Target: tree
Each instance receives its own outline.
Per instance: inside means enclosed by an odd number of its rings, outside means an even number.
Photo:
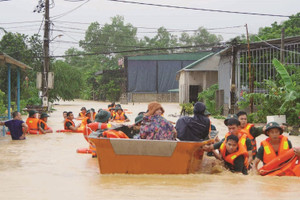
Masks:
[[[42,44],[37,35],[34,35],[30,37],[26,35],[17,33],[7,32],[2,38],[0,42],[0,51],[5,53],[17,60],[26,64],[33,68],[33,70],[26,71],[26,73],[21,73],[21,84],[27,85],[25,87],[21,87],[21,99],[28,99],[29,96],[32,97],[32,90],[36,91],[35,84],[29,84],[25,84],[25,76],[29,77],[29,80],[35,80],[36,71],[39,71],[42,63],[41,61],[42,57]],[[7,68],[0,68],[0,89],[7,94]],[[17,79],[12,78],[11,83],[12,91],[16,91],[17,83]],[[12,92],[12,100],[17,98],[16,92]],[[16,69],[12,69],[12,77],[16,76]],[[37,92],[35,93],[36,97],[38,96]]]
[[[189,49],[189,51],[193,51],[206,50],[211,48],[212,44],[217,44],[221,41],[223,40],[222,36],[209,33],[204,27],[200,27],[194,32],[193,36],[192,34],[191,36],[186,33],[182,33],[179,39],[179,42],[180,40],[182,46],[188,46],[192,45],[196,46],[200,46],[201,47],[197,47]],[[205,45],[208,45],[206,48]],[[202,48],[201,46],[202,44],[203,46]]]
[[[285,37],[288,37],[300,35],[300,13],[295,14],[297,15],[293,15],[289,17],[289,19],[280,24],[276,22],[275,22],[269,27],[260,28],[257,36],[263,40],[273,39],[280,38],[281,36],[281,30],[284,26],[285,30]]]
[[[52,66],[53,71],[55,75],[54,76],[55,80],[54,81],[54,89],[51,89],[49,93],[49,101],[59,100],[60,98],[63,100],[74,100],[74,99],[79,97],[82,87],[82,83],[81,74],[80,70],[79,70],[74,67],[72,67],[66,63],[62,61],[56,61]]]
[[[163,27],[161,27],[157,30],[157,34],[152,38],[146,37],[144,37],[144,42],[146,47],[150,49],[153,48],[169,48],[178,46],[177,37],[178,36],[173,35],[167,31],[167,29]],[[173,53],[177,50],[167,50],[161,49],[163,50],[154,50],[151,52],[160,53]]]

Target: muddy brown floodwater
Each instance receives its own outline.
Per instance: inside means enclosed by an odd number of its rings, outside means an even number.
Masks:
[[[139,200],[168,199],[237,199],[241,200],[246,199],[256,200],[277,199],[300,200],[300,179],[296,177],[264,177],[253,175],[234,174],[220,168],[217,173],[211,175],[213,159],[205,156],[202,165],[202,173],[183,175],[135,175],[121,174],[103,175],[99,173],[98,161],[87,154],[77,154],[75,149],[89,146],[81,133],[53,133],[44,135],[29,135],[25,141],[12,141],[10,136],[0,137],[0,200],[6,200],[10,199],[17,200],[42,200],[65,199],[79,200],[100,199],[135,199]],[[77,115],[83,105],[88,108],[107,108],[108,102],[100,102],[77,100],[70,102],[59,102],[54,106],[55,110],[48,119],[48,125],[55,130],[63,128],[62,111],[72,111]],[[178,104],[170,103],[162,103],[166,112],[164,116],[175,123],[178,118],[173,116],[179,114],[180,108]],[[138,112],[147,110],[147,103],[135,103],[121,106],[133,113],[127,115],[133,122]],[[212,123],[216,125],[221,139],[227,132],[222,120],[212,119]],[[300,146],[300,137],[294,136],[288,136],[294,146]],[[266,136],[259,136],[257,143],[263,140]],[[23,116],[24,122],[27,116]]]

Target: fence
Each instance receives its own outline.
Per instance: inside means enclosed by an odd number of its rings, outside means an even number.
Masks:
[[[272,59],[276,58],[280,61],[280,47],[279,49],[280,44],[274,45],[266,43],[268,44],[268,46],[252,48],[250,49],[251,63],[251,67],[253,70],[253,79],[255,82],[253,90],[254,90],[254,93],[268,93],[264,85],[264,79],[271,79],[275,80],[277,72],[275,68],[272,63]],[[239,51],[237,55],[238,60],[236,69],[236,79],[238,99],[240,100],[243,92],[249,92],[249,71],[248,54],[248,50],[244,49]],[[300,42],[295,43],[290,43],[285,45],[284,50],[284,65],[294,65],[298,67],[300,66]]]

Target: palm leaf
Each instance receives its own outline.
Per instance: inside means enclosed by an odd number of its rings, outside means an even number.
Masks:
[[[273,60],[274,67],[275,65],[276,70],[280,75],[282,79],[284,82],[286,89],[290,91],[294,90],[294,88],[292,80],[289,74],[284,66],[285,65],[282,65],[275,57]]]

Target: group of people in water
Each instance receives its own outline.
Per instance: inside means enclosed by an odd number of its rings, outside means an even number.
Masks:
[[[85,107],[81,107],[81,111],[76,119],[82,120],[81,124],[75,125],[73,112],[64,112],[64,130],[77,131],[82,125],[85,126],[92,123],[99,123],[106,126],[98,125],[96,127],[99,137],[109,137],[103,134],[106,130],[111,129],[121,131],[126,134],[127,138],[154,140],[201,141],[210,139],[215,142],[203,146],[203,150],[209,153],[208,155],[214,156],[218,159],[224,161],[226,167],[232,171],[244,174],[248,174],[248,170],[252,169],[254,173],[261,174],[266,173],[266,169],[262,168],[258,171],[258,165],[261,161],[265,166],[292,149],[295,156],[300,156],[300,148],[293,148],[291,143],[286,136],[282,135],[284,127],[275,122],[270,122],[263,127],[257,127],[247,122],[247,113],[243,111],[230,115],[223,121],[229,131],[221,141],[218,136],[211,134],[217,130],[209,119],[210,113],[206,110],[206,106],[200,102],[194,103],[194,116],[185,116],[178,119],[175,126],[164,117],[164,109],[160,103],[156,102],[149,103],[147,111],[139,113],[132,125],[126,125],[122,123],[110,123],[113,122],[130,122],[120,104],[116,105],[114,102],[106,109],[99,109],[97,114],[93,108],[88,111]],[[0,122],[0,125],[4,125],[9,128],[13,140],[24,139],[27,132],[34,131],[44,134],[53,131],[47,125],[48,114],[42,113],[39,118],[37,111],[31,110],[26,123],[22,121],[20,113],[16,112],[13,113],[13,119],[5,122]],[[257,149],[256,138],[262,134],[264,134],[269,137],[261,142],[261,146]],[[300,173],[300,166],[297,171]]]

